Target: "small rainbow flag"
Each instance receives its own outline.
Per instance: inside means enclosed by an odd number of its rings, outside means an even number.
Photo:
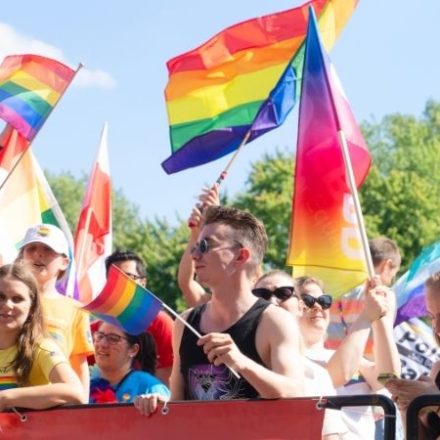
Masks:
[[[28,140],[32,140],[52,110],[75,75],[75,71],[56,60],[36,55],[26,54],[28,55],[14,55],[6,57],[0,67],[0,117],[13,127]]]
[[[359,0],[312,0],[299,7],[245,21],[227,28],[197,48],[168,61],[169,80],[165,93],[169,121],[172,155],[161,164],[165,171],[170,174],[215,160],[237,149],[248,133],[250,141],[282,124],[298,98],[304,54],[304,41],[307,29],[308,6],[312,4],[316,12],[326,48],[330,49],[354,11]]]
[[[149,325],[157,315],[161,309],[163,304],[155,295],[123,273],[120,269],[113,265],[110,269],[108,275],[107,282],[100,294],[91,302],[82,308],[92,313],[100,319],[118,327],[130,334],[136,335],[142,333]]]

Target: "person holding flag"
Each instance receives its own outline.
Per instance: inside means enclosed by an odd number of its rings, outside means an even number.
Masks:
[[[303,395],[304,368],[300,352],[299,330],[295,322],[287,312],[253,295],[252,288],[267,245],[267,237],[263,224],[251,214],[231,207],[210,206],[206,211],[205,221],[192,252],[196,272],[199,282],[210,289],[212,295],[210,301],[185,312],[181,317],[201,333],[202,337],[198,338],[179,321],[175,321],[173,337],[174,361],[171,379],[172,400],[202,400],[294,397]],[[135,407],[143,414],[154,412],[157,407],[158,396],[140,396],[135,399]]]

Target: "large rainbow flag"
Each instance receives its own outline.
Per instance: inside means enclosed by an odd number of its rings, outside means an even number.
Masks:
[[[37,55],[28,54],[24,55],[14,55],[6,57],[0,67],[0,117],[13,127],[26,139],[30,141],[33,139],[75,75],[75,71],[69,67],[55,60]]]
[[[371,158],[362,135],[357,125],[334,68],[321,43],[314,13],[312,11],[309,18],[299,115],[299,121],[294,190],[290,234],[290,241],[287,265],[293,266],[294,276],[316,276],[324,281],[327,291],[335,296],[342,294],[366,279],[366,266],[361,245],[359,229],[353,206],[353,201],[346,179],[346,173],[341,149],[337,133],[342,130],[346,136],[356,183],[359,188],[368,174]]]
[[[308,7],[312,4],[319,18],[319,24],[327,50],[331,48],[356,7],[358,0],[314,0],[296,8],[249,20],[232,26],[222,31],[196,49],[183,54],[168,61],[169,80],[165,92],[169,123],[172,155],[161,164],[167,173],[173,173],[217,159],[237,149],[249,131],[249,141],[282,124],[298,98],[304,54],[304,40],[307,28]]]
[[[162,302],[153,294],[148,290],[123,273],[117,266],[112,265],[108,274],[107,282],[102,290],[97,297],[83,308],[92,313],[100,319],[118,327],[130,334],[136,335],[144,332],[162,308]]]

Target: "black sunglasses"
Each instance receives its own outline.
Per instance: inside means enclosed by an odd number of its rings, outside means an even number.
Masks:
[[[308,308],[313,308],[316,302],[317,303],[321,306],[321,308],[325,310],[330,308],[332,304],[332,296],[327,294],[324,294],[316,298],[309,294],[304,294],[300,297]]]
[[[210,249],[210,245],[207,239],[203,239],[198,242],[191,248],[190,253],[193,254],[197,252],[202,255],[208,253]],[[235,244],[241,248],[243,248],[243,245],[239,242],[237,240],[233,240]]]
[[[271,297],[274,296],[278,299],[283,302],[292,297],[298,297],[293,286],[282,286],[272,290],[265,288],[253,288],[252,293],[256,296],[262,298],[269,301]]]

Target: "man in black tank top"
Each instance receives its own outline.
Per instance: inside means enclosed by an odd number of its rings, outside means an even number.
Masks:
[[[231,207],[211,206],[206,210],[205,221],[199,236],[199,240],[192,250],[192,256],[198,281],[210,289],[212,296],[209,302],[186,312],[182,316],[203,335],[199,340],[177,320],[175,324],[173,338],[174,360],[171,378],[172,400],[195,399],[210,400],[260,397],[267,398],[295,397],[303,394],[303,366],[299,350],[299,331],[297,325],[288,312],[254,296],[251,291],[256,272],[261,264],[267,244],[267,237],[263,224],[249,213]],[[135,399],[135,405],[144,415],[155,409],[155,398],[148,397]]]

